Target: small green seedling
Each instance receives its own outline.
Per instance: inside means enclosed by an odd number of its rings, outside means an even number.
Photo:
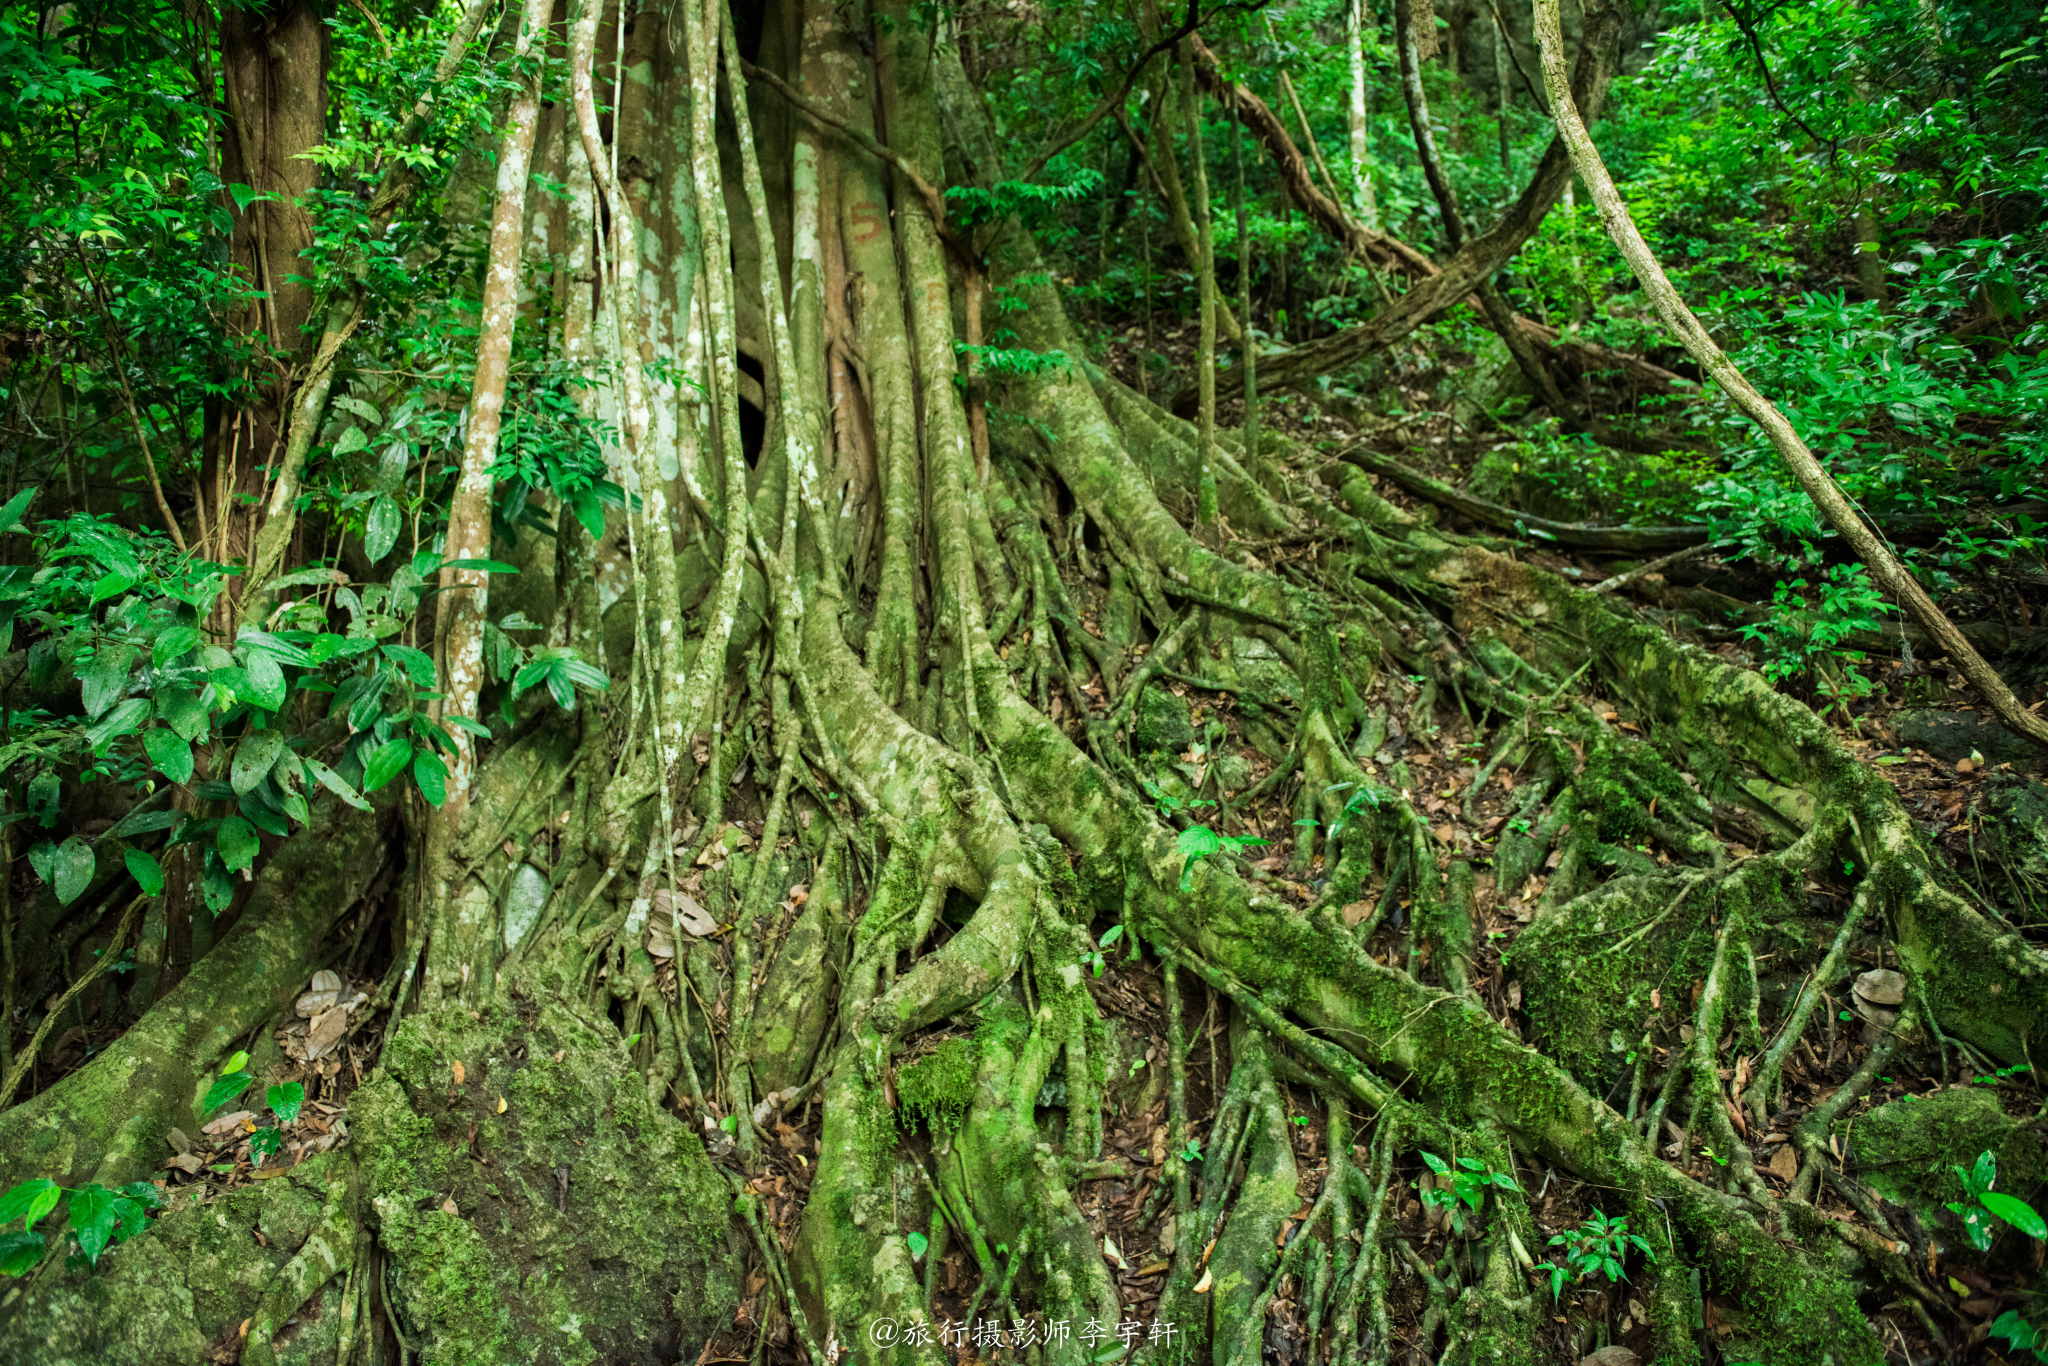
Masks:
[[[1519,1186],[1510,1175],[1493,1171],[1484,1163],[1470,1157],[1457,1159],[1455,1166],[1432,1153],[1421,1150],[1420,1155],[1427,1166],[1439,1177],[1448,1177],[1452,1183],[1450,1191],[1425,1188],[1422,1192],[1423,1202],[1438,1208],[1453,1208],[1462,1202],[1474,1215],[1480,1211],[1489,1187],[1519,1193]]]
[[[1170,819],[1183,810],[1190,811],[1201,808],[1218,806],[1218,802],[1212,799],[1196,798],[1184,801],[1168,792],[1159,785],[1149,781],[1142,781],[1141,788],[1153,802],[1156,810],[1162,819]]]
[[[249,1056],[246,1051],[238,1051],[226,1062],[217,1078],[210,1087],[202,1105],[202,1116],[208,1115],[240,1097],[255,1080],[247,1068]]]
[[[1203,1159],[1202,1145],[1199,1139],[1190,1139],[1177,1155],[1184,1164],[1200,1163]]]
[[[1183,893],[1192,889],[1192,874],[1195,866],[1205,858],[1225,849],[1237,850],[1269,843],[1260,837],[1243,835],[1223,836],[1203,825],[1196,824],[1179,833],[1177,850],[1185,859],[1180,888]]]
[[[1625,1281],[1624,1261],[1632,1244],[1648,1260],[1654,1261],[1654,1254],[1649,1244],[1639,1236],[1628,1232],[1626,1220],[1594,1212],[1577,1230],[1552,1236],[1548,1245],[1562,1248],[1563,1267],[1548,1261],[1536,1264],[1535,1269],[1550,1272],[1554,1301],[1560,1297],[1563,1286],[1568,1282],[1576,1283],[1598,1277],[1612,1283]]]
[[[1102,937],[1094,949],[1084,951],[1079,960],[1082,965],[1091,969],[1093,976],[1100,977],[1105,972],[1106,962],[1103,951],[1111,947],[1123,937],[1125,927],[1120,924],[1110,928]]]
[[[2010,1352],[2031,1351],[2037,1361],[2048,1362],[2048,1328],[2030,1321],[2016,1310],[2007,1309],[1993,1323],[1990,1329],[1990,1336],[2002,1338],[2007,1342]]]
[[[1347,827],[1370,811],[1375,811],[1380,807],[1382,798],[1380,792],[1372,787],[1348,782],[1327,787],[1326,792],[1335,792],[1356,788],[1347,799],[1345,805],[1337,819],[1330,824],[1329,838],[1336,841]]]
[[[94,1182],[75,1190],[60,1187],[48,1179],[37,1178],[19,1183],[0,1197],[0,1228],[22,1219],[24,1225],[20,1231],[0,1232],[0,1274],[19,1277],[38,1266],[49,1248],[44,1235],[35,1231],[35,1225],[50,1214],[64,1196],[68,1195],[67,1228],[78,1244],[77,1260],[92,1267],[110,1243],[123,1243],[147,1227],[147,1211],[163,1207],[162,1195],[152,1183],[137,1181],[113,1191]]]
[[[1974,1248],[1981,1252],[1989,1250],[2001,1220],[2031,1238],[2048,1240],[2048,1224],[2032,1206],[2014,1196],[1992,1189],[1996,1176],[1996,1163],[1993,1153],[1986,1151],[1981,1154],[1972,1168],[1954,1167],[1966,1193],[1966,1202],[1950,1202],[1946,1207],[1962,1221],[1966,1236]]]
[[[905,1236],[906,1244],[914,1260],[922,1259],[929,1247],[929,1238],[922,1232],[912,1231]]]

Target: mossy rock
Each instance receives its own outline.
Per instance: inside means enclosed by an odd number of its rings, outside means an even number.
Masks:
[[[1163,687],[1148,686],[1142,690],[1134,708],[1132,743],[1134,750],[1142,753],[1156,751],[1180,754],[1194,742],[1195,733],[1186,704]]]
[[[1994,775],[1983,806],[1988,819],[1981,823],[1978,838],[1988,863],[1994,861],[2016,876],[2041,888],[2048,888],[2048,786],[2037,780],[2020,780],[2007,775]],[[1993,892],[2007,892],[1994,884]]]
[[[1833,1130],[1849,1146],[1852,1174],[1884,1196],[1922,1213],[1965,1198],[1955,1167],[1970,1167],[1982,1152],[1993,1152],[1997,1166],[1996,1188],[2024,1199],[2031,1197],[2048,1174],[2040,1137],[2028,1125],[2007,1115],[1991,1088],[1962,1085],[1926,1095],[1901,1098],[1850,1119],[1837,1122]]]
[[[396,1304],[407,1335],[430,1366],[667,1362],[694,1357],[737,1299],[737,1259],[730,1235],[726,1189],[694,1134],[652,1102],[610,1024],[591,1021],[539,990],[521,984],[507,1001],[476,1012],[451,1006],[407,1019],[393,1032],[377,1075],[351,1099],[355,1147],[380,1244],[392,1261]]]
[[[243,1321],[256,1313],[266,1287],[321,1221],[329,1181],[344,1179],[344,1154],[324,1154],[264,1182],[222,1194],[173,1196],[171,1208],[143,1234],[103,1254],[97,1270],[46,1275],[26,1289],[22,1300],[0,1315],[0,1361],[22,1366],[184,1366],[206,1361],[213,1346],[229,1341]],[[334,1360],[340,1325],[341,1278],[335,1279],[305,1308],[277,1342],[278,1361],[292,1366],[325,1366]]]

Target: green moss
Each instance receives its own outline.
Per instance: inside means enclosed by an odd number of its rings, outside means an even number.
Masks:
[[[932,1051],[905,1065],[897,1072],[895,1081],[900,1110],[906,1119],[920,1120],[936,1134],[956,1129],[972,1103],[980,1055],[973,1036],[957,1036],[944,1040]]]
[[[140,1236],[104,1255],[97,1270],[47,1276],[0,1321],[0,1360],[16,1366],[185,1366],[201,1360],[258,1309],[265,1288],[322,1219],[328,1180],[341,1178],[344,1156],[331,1154],[314,1158],[280,1177],[220,1195],[181,1197]],[[339,1328],[342,1284],[339,1278],[328,1285],[296,1327],[277,1344],[280,1363],[331,1361]]]
[[[1991,1151],[1997,1162],[1996,1188],[2027,1199],[2048,1174],[2038,1141],[2025,1124],[2006,1115],[1989,1087],[1957,1086],[1922,1097],[1905,1097],[1836,1124],[1833,1131],[1849,1146],[1853,1173],[1874,1190],[1925,1215],[1948,1203],[1965,1197],[1954,1167],[1973,1164],[1980,1152]]]
[[[1154,685],[1143,689],[1135,705],[1131,736],[1132,748],[1140,753],[1156,751],[1172,754],[1184,751],[1193,742],[1194,732],[1186,704],[1164,688]]]
[[[425,1362],[453,1366],[590,1362],[695,1353],[737,1296],[722,1180],[710,1167],[695,1136],[652,1104],[609,1025],[592,1023],[556,1001],[515,991],[511,1008],[446,1009],[406,1019],[392,1035],[380,1073],[352,1100],[350,1117],[381,1244],[393,1262],[397,1309]]]

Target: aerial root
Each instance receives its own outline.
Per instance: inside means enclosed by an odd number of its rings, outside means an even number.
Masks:
[[[356,1209],[358,1190],[353,1162],[342,1162],[343,1173],[329,1185],[320,1223],[266,1288],[257,1311],[251,1318],[241,1359],[245,1366],[272,1366],[276,1359],[274,1339],[303,1305],[319,1293],[336,1274],[348,1273],[352,1288],[365,1239]]]

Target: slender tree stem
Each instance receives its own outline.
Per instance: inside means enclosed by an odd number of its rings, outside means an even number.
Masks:
[[[1781,411],[1756,389],[1713,340],[1681,298],[1637,228],[1577,110],[1564,64],[1559,0],[1535,0],[1535,23],[1545,80],[1559,132],[1609,234],[1650,297],[1659,314],[1698,363],[1765,434],[1804,491],[1880,584],[1935,640],[2010,730],[2048,747],[2048,722],[2032,714],[1941,610],[1861,515]]]

